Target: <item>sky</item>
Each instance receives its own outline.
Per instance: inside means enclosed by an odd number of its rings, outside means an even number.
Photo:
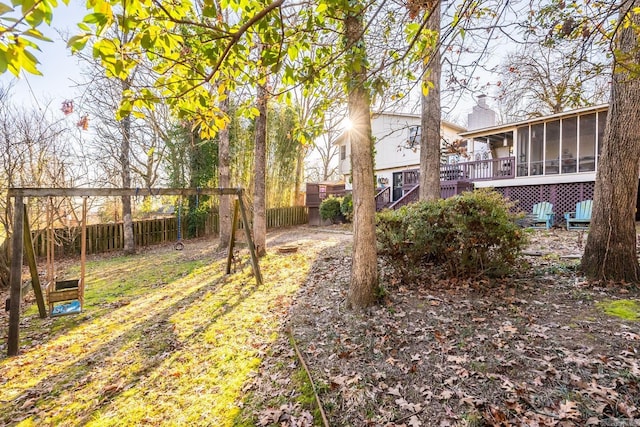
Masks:
[[[61,2],[59,7],[54,10],[51,28],[44,25],[40,28],[45,35],[53,40],[53,42],[38,42],[41,51],[35,53],[40,63],[38,69],[44,74],[40,76],[24,73],[18,78],[7,72],[0,75],[0,85],[4,86],[13,83],[12,100],[16,105],[34,106],[44,111],[48,105],[50,109],[59,110],[64,100],[73,99],[79,95],[79,89],[73,87],[73,81],[80,81],[79,66],[76,59],[72,57],[63,37],[71,36],[80,32],[76,24],[81,21],[86,13],[83,0],[70,0],[68,6]]]

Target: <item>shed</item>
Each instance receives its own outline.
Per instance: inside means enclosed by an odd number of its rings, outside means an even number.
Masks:
[[[325,225],[320,217],[319,208],[323,200],[330,196],[341,197],[345,195],[345,183],[341,181],[324,181],[326,182],[306,183],[306,192],[305,205],[308,209],[309,225]]]

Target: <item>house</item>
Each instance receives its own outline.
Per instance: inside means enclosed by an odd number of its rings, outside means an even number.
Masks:
[[[372,133],[374,137],[374,173],[379,192],[377,198],[378,208],[382,208],[402,199],[405,194],[417,185],[417,175],[413,172],[419,170],[420,162],[420,127],[421,119],[420,115],[399,113],[378,113],[372,119]],[[460,140],[458,134],[466,129],[444,120],[441,124],[441,145],[446,153],[441,160],[446,163],[458,163],[462,158],[456,147],[456,143]],[[348,131],[340,135],[334,143],[339,147],[339,173],[343,175],[347,190],[351,190],[351,168],[350,157],[351,153],[348,135]]]
[[[473,182],[475,188],[491,187],[513,200],[518,201],[520,209],[529,213],[533,205],[544,200],[553,204],[557,223],[562,221],[564,212],[573,211],[577,202],[593,198],[595,179],[608,111],[608,105],[599,105],[503,125],[493,126],[460,133],[460,137],[466,139],[471,161],[457,164],[461,175]]]
[[[594,186],[608,110],[608,105],[599,105],[503,125],[490,125],[467,131],[455,125],[443,122],[443,157],[441,164],[441,193],[444,198],[472,188],[491,187],[518,203],[520,209],[529,213],[534,204],[543,201],[552,202],[558,225],[563,219],[563,213],[573,210],[578,201],[593,199]],[[375,173],[379,184],[390,186],[389,190],[381,188],[377,197],[378,207],[385,206],[396,207],[418,199],[419,147],[411,144],[413,135],[419,134],[419,117],[399,114],[382,114],[373,119],[373,134],[376,139]],[[348,146],[344,138],[336,142],[341,145],[340,171],[348,178]],[[485,119],[475,123],[486,123],[492,121],[481,99],[478,105]]]

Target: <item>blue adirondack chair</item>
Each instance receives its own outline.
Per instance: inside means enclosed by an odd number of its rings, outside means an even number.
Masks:
[[[586,200],[577,203],[575,212],[571,212],[565,213],[566,224],[567,230],[583,230],[588,229],[591,221],[592,205],[593,204],[592,200]]]
[[[531,228],[542,229],[549,229],[553,226],[554,222],[555,215],[553,212],[553,204],[546,202],[542,202],[535,204],[532,208],[531,223]]]

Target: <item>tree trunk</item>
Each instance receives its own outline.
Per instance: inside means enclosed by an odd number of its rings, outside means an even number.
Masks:
[[[638,282],[640,271],[636,253],[635,209],[637,197],[640,150],[640,80],[637,75],[637,65],[640,61],[640,52],[634,26],[640,25],[640,15],[630,13],[628,18],[635,22],[633,26],[626,27],[621,25],[616,36],[616,47],[618,51],[614,60],[614,69],[607,122],[596,180],[591,225],[581,265],[582,270],[588,279],[602,281],[608,280],[620,282]],[[640,6],[640,0],[635,0],[625,11]]]
[[[122,119],[122,137],[120,157],[120,161],[122,169],[122,184],[123,188],[131,188],[130,146],[131,130],[131,115],[129,114]],[[135,254],[135,245],[133,229],[131,196],[122,196],[122,209],[124,240],[123,245],[125,254]],[[123,92],[130,88],[130,82],[127,80],[122,81]]]
[[[352,67],[347,77],[348,97],[348,110],[353,126],[350,132],[353,206],[354,212],[353,227],[354,231],[353,244],[352,267],[347,302],[348,307],[356,309],[366,308],[375,302],[378,282],[375,224],[375,202],[373,164],[373,143],[371,135],[370,100],[366,87],[367,76],[366,63],[366,53],[363,36],[364,32],[361,13],[354,7],[345,17],[345,40],[348,50],[348,61]]]
[[[0,244],[0,290],[8,289],[10,284],[10,265],[11,261],[10,244],[10,233],[6,233],[5,239]]]
[[[304,160],[306,156],[307,148],[302,144],[298,144],[297,150],[298,150],[296,158],[296,175],[295,179],[294,190],[293,205],[296,206],[300,205],[304,205],[304,200],[302,196],[302,184],[304,180]]]
[[[253,220],[253,237],[258,257],[266,255],[266,143],[267,131],[266,127],[267,123],[267,92],[265,84],[258,84],[257,91],[257,108],[260,114],[256,117],[255,130],[254,167]]]
[[[230,145],[229,130],[228,125],[219,132],[218,158],[219,188],[230,188]],[[223,248],[228,246],[231,234],[231,211],[230,196],[226,195],[221,195],[219,199],[219,246]],[[227,115],[229,112],[229,101],[228,97],[220,105],[221,111]]]
[[[441,70],[441,59],[439,43],[440,19],[440,1],[435,1],[434,10],[425,12],[431,14],[428,20],[427,29],[438,34],[435,38],[433,48],[428,52],[429,58],[424,69],[422,94],[421,99],[421,109],[420,168],[420,184],[419,199],[425,201],[431,201],[440,199],[440,148],[441,134],[440,130],[441,124],[440,84]],[[427,93],[425,91],[429,82],[432,84]]]

